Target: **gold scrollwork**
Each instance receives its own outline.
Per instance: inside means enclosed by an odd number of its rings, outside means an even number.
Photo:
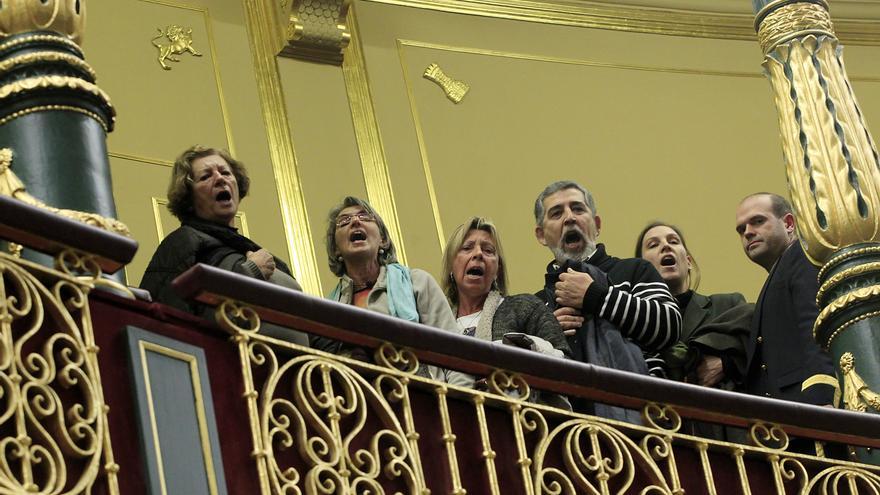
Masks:
[[[536,492],[571,495],[583,493],[633,493],[637,465],[645,485],[638,493],[675,493],[670,487],[661,470],[652,457],[619,430],[595,421],[583,419],[575,419],[564,422],[539,439],[535,447],[534,464],[534,487]],[[547,456],[553,445],[562,443],[563,463],[562,467],[551,465]]]
[[[82,276],[84,280],[89,282],[100,277],[103,272],[94,255],[67,248],[59,252],[55,258],[55,268],[68,275],[73,276]]]
[[[10,196],[22,202],[83,223],[124,236],[131,237],[130,231],[126,225],[115,219],[88,212],[56,208],[46,204],[28,193],[23,183],[11,169],[13,154],[12,150],[8,148],[1,148],[0,153],[0,195]]]
[[[860,468],[848,466],[831,466],[816,474],[803,489],[800,493],[813,493],[814,488],[821,487],[821,493],[833,494],[842,493],[880,493],[880,477],[876,474]]]
[[[362,377],[344,364],[316,356],[302,355],[281,362],[271,347],[257,340],[239,342],[246,348],[247,377],[262,376],[260,383],[252,384],[259,393],[250,394],[247,398],[254,406],[256,421],[251,424],[256,430],[258,462],[263,462],[271,493],[386,493],[379,481],[380,476],[393,483],[399,483],[399,493],[426,493],[420,463],[406,432],[387,400]],[[299,469],[288,464],[289,452],[298,453],[307,466]],[[378,420],[378,424],[367,424],[368,416]]]
[[[186,28],[176,25],[169,25],[164,30],[161,28],[157,28],[159,34],[151,39],[151,44],[158,49],[158,55],[157,59],[161,67],[166,70],[171,70],[171,67],[164,62],[168,60],[175,62],[180,62],[180,59],[174,56],[189,53],[194,56],[200,57],[203,55],[194,49],[192,35],[192,28]],[[156,41],[163,37],[168,40],[168,44],[159,43]]]
[[[862,378],[858,374],[855,369],[855,360],[853,354],[849,352],[845,352],[841,357],[839,363],[840,369],[843,375],[843,389],[842,393],[845,409],[864,412],[870,407],[875,410],[880,411],[880,394],[873,392]]]
[[[530,395],[530,389],[529,385],[522,376],[516,373],[512,373],[502,370],[494,370],[487,379],[487,384],[490,392],[515,399],[520,400],[527,400]]]
[[[0,253],[0,397],[0,429],[9,433],[0,440],[0,484],[12,493],[61,493],[80,494],[106,490],[95,486],[104,472],[107,492],[117,494],[116,469],[108,436],[107,419],[95,353],[87,295],[89,286],[58,274],[54,282],[44,285],[46,278],[38,279],[17,264],[17,259]]]
[[[425,70],[423,77],[435,83],[441,87],[448,99],[457,104],[460,103],[471,87],[463,82],[452,78],[446,74],[436,63],[432,63]]]
[[[754,445],[772,450],[785,451],[789,444],[789,439],[787,434],[779,425],[759,422],[751,425],[749,429],[749,440]]]
[[[809,34],[835,36],[833,25],[826,4],[821,6],[814,3],[798,2],[780,6],[772,3],[758,13],[757,19],[761,19],[760,24],[757,28],[759,41],[765,54],[772,52],[777,46],[791,39]],[[765,16],[761,15],[768,9],[773,10]]]
[[[880,295],[880,285],[874,285],[872,286],[864,287],[845,294],[831,301],[819,314],[814,325],[813,331],[813,335],[816,336],[818,330],[824,323],[828,319],[847,307],[857,303],[873,299]]]
[[[387,368],[395,369],[408,374],[415,374],[419,367],[419,362],[417,357],[410,349],[398,349],[388,342],[384,342],[380,347],[375,350],[374,357],[376,363]]]
[[[676,432],[680,429],[682,422],[680,416],[674,409],[667,405],[649,402],[642,408],[642,417],[651,427],[672,433]]]
[[[340,64],[343,59],[343,50],[350,44],[351,36],[348,25],[347,16],[351,4],[350,0],[300,0],[292,2],[289,20],[286,30],[288,44],[281,53],[286,56],[333,64]]]
[[[230,299],[225,299],[218,306],[215,312],[215,318],[219,325],[233,335],[240,336],[257,333],[260,330],[261,322],[259,315],[253,308]]]

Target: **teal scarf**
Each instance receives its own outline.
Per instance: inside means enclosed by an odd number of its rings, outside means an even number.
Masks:
[[[419,322],[419,318],[411,276],[408,268],[398,263],[393,263],[385,266],[386,272],[386,288],[388,299],[388,309],[390,315],[405,320],[415,322]],[[339,299],[342,286],[341,280],[327,298],[338,301]]]

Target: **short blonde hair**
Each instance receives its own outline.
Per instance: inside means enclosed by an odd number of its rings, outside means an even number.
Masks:
[[[494,223],[485,217],[474,216],[464,223],[457,227],[447,242],[444,253],[442,287],[450,304],[454,305],[458,303],[458,289],[452,273],[452,266],[456,255],[460,249],[469,233],[473,230],[481,230],[488,233],[495,244],[498,261],[498,274],[492,286],[503,296],[507,296],[507,277],[506,268],[500,236]]]

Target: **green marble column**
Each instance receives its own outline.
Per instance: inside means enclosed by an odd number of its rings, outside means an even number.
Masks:
[[[815,339],[832,355],[842,396],[840,407],[871,413],[880,413],[880,350],[880,187],[880,155],[868,130],[845,70],[841,47],[836,37],[826,0],[752,0],[756,13],[755,25],[765,56],[763,66],[772,86],[777,109],[791,199],[797,215],[799,236],[809,259],[820,268],[820,289],[817,299],[820,311],[814,330]],[[858,453],[860,461],[880,464],[880,453],[861,449]]]
[[[108,96],[95,84],[96,76],[93,70],[85,61],[78,43],[81,37],[85,14],[85,0],[1,0],[0,5],[0,148],[10,148],[13,152],[12,171],[21,179],[30,195],[53,207],[93,213],[110,218],[116,217],[106,146],[106,134],[113,129],[115,113]],[[24,256],[42,261],[41,256],[31,253]]]

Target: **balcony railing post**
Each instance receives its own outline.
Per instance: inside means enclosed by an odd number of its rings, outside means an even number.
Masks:
[[[820,289],[817,297],[820,313],[814,328],[814,336],[830,353],[837,368],[838,385],[845,409],[880,413],[880,367],[880,264],[880,158],[854,94],[843,63],[842,49],[835,34],[826,0],[751,0],[756,13],[755,27],[764,53],[763,66],[772,86],[777,109],[791,199],[798,218],[799,237],[809,259],[820,268]],[[866,462],[880,463],[880,454],[862,451],[859,458]]]

